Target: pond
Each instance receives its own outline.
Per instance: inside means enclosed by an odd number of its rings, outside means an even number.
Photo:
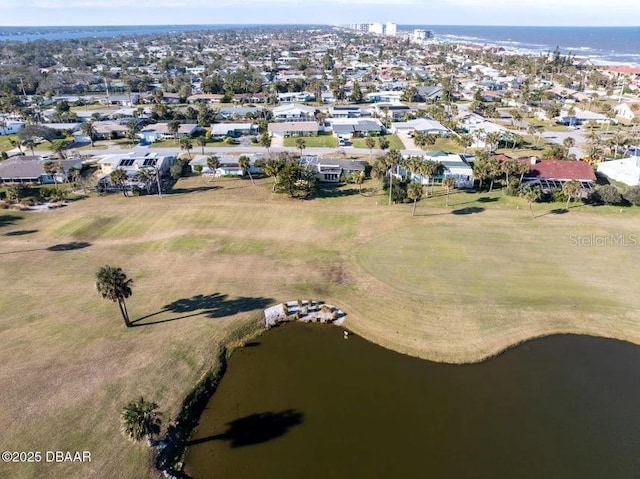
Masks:
[[[640,348],[624,342],[584,336],[560,335],[531,341],[482,363],[462,366],[439,364],[392,352],[351,334],[344,340],[342,329],[337,326],[290,324],[267,332],[231,357],[227,372],[201,419],[186,458],[186,472],[195,478],[398,478],[402,477],[461,478],[640,478]]]

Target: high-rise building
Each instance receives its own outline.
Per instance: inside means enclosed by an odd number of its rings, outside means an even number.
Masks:
[[[432,37],[432,33],[430,30],[416,29],[415,29],[413,33],[413,40],[419,42],[424,41]]]
[[[386,25],[385,30],[385,34],[388,36],[395,36],[397,32],[397,26],[395,23],[387,22]]]
[[[369,26],[369,33],[382,34],[384,33],[384,28],[383,24],[379,23],[371,23]]]

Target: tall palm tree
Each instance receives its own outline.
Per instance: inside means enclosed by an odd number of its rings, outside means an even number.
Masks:
[[[579,196],[582,189],[580,182],[576,180],[571,180],[564,183],[562,187],[563,192],[567,197],[567,201],[566,208],[568,211],[570,201],[575,198]]]
[[[126,184],[128,177],[125,171],[121,169],[115,169],[110,173],[109,178],[111,183],[119,188],[125,197],[127,197]]]
[[[137,401],[133,401],[127,404],[123,409],[121,414],[122,428],[122,433],[128,437],[131,441],[139,441],[145,438],[150,442],[153,436],[160,433],[161,423],[161,414],[157,411],[158,405],[155,403],[147,401],[141,396]]]
[[[306,149],[306,143],[304,139],[305,138],[297,138],[296,141],[296,147],[300,150],[300,154],[302,157],[302,153],[304,149],[305,147]]]
[[[359,193],[362,194],[362,185],[365,179],[365,172],[363,171],[353,171],[351,175],[351,180],[356,184],[359,186]]]
[[[192,141],[189,137],[185,136],[180,139],[180,148],[186,150],[188,155],[189,159],[191,159],[191,156],[190,151],[193,147]]]
[[[167,127],[168,131],[172,134],[177,144],[177,134],[179,130],[180,126],[180,122],[177,120],[172,120],[167,123]]]
[[[446,191],[446,207],[450,206],[449,205],[449,194],[451,189],[455,188],[455,180],[452,176],[448,176],[443,179],[442,184]]]
[[[267,152],[267,154],[270,154],[270,147],[272,142],[272,138],[271,137],[267,131],[266,131],[261,134],[261,135],[259,139],[260,146],[266,148]]]
[[[383,152],[389,149],[390,145],[389,139],[384,136],[380,136],[378,139],[378,145],[379,147]]]
[[[575,139],[572,137],[567,136],[563,141],[563,145],[567,152],[567,156],[568,156],[569,150],[573,147],[575,146]]]
[[[91,143],[91,147],[94,147],[94,138],[96,134],[96,132],[94,124],[94,120],[91,119],[87,121],[83,123],[82,122],[81,129],[82,133],[86,136],[89,137]]]
[[[369,150],[370,154],[370,159],[372,156],[372,149],[375,147],[376,143],[374,138],[372,137],[367,137],[365,140],[365,144]]]
[[[529,184],[524,184],[520,189],[519,196],[524,199],[528,204],[532,216],[535,220],[535,214],[532,208],[532,203],[538,200],[541,195],[541,191],[539,187],[533,187]]]
[[[407,195],[413,202],[412,216],[415,216],[417,201],[422,198],[424,191],[423,185],[415,181],[409,183],[407,190]]]
[[[206,135],[202,135],[198,137],[196,141],[199,147],[200,145],[202,154],[204,155],[204,147],[205,147],[207,143],[207,139]]]
[[[251,166],[249,157],[245,155],[241,155],[238,160],[238,164],[242,171],[247,173],[248,174],[253,185],[255,186],[255,183],[253,178],[251,174]]]
[[[136,135],[137,134],[139,129],[137,123],[132,120],[127,123],[127,136],[131,141],[131,145],[133,146]]]
[[[58,187],[58,182],[56,176],[55,176],[58,172],[58,166],[56,162],[52,161],[47,161],[43,163],[43,169],[44,173],[52,177],[56,190]]]
[[[212,155],[207,158],[207,166],[210,170],[213,178],[213,176],[215,176],[216,171],[220,166],[219,156]]]
[[[133,280],[128,278],[121,268],[107,265],[98,269],[96,273],[96,288],[99,294],[105,299],[115,302],[117,302],[127,328],[131,326],[128,313],[126,306],[125,299],[131,296],[132,292],[131,288],[133,284]]]

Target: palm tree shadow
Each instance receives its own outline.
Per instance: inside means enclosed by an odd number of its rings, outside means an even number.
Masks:
[[[462,208],[451,211],[451,214],[456,215],[467,215],[480,213],[486,210],[484,209],[486,208],[478,207],[468,207],[466,208]]]
[[[565,214],[569,212],[569,210],[565,208],[556,208],[535,217],[541,217],[549,215],[560,215]]]
[[[11,214],[2,214],[4,215],[0,215],[0,227],[12,225],[16,223],[18,221],[24,219],[20,216]]]
[[[47,251],[57,252],[62,251],[69,251],[86,248],[92,245],[90,242],[68,242],[70,243],[57,244],[46,248]]]
[[[17,231],[13,231],[5,233],[4,234],[3,236],[21,236],[30,234],[38,232],[38,230],[15,230]]]
[[[273,298],[254,297],[245,297],[229,298],[227,294],[214,293],[207,295],[199,294],[189,298],[182,298],[164,306],[161,310],[139,318],[131,323],[135,326],[144,326],[163,323],[196,316],[203,316],[209,318],[220,318],[234,315],[243,312],[263,309],[274,302]],[[167,312],[182,314],[179,316],[163,320],[141,323],[139,322],[162,313],[169,313]]]
[[[190,441],[186,444],[189,446],[216,440],[230,441],[230,447],[234,448],[254,445],[270,441],[286,434],[292,428],[303,423],[304,415],[298,411],[289,409],[279,412],[269,412],[257,413],[234,420],[227,424],[228,428],[226,432]]]

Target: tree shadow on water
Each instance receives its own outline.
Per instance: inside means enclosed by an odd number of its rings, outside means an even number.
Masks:
[[[229,441],[232,448],[248,446],[264,443],[282,436],[286,434],[293,427],[302,424],[304,416],[301,412],[289,409],[279,412],[269,412],[257,413],[237,419],[227,423],[228,428],[226,432],[199,439],[195,439],[189,442],[188,445],[194,445],[216,440],[220,440]]]
[[[451,211],[451,214],[456,215],[467,215],[480,213],[486,210],[484,209],[486,208],[478,207],[469,207],[465,208],[458,209]]]
[[[141,317],[131,323],[137,326],[143,326],[162,323],[195,316],[202,316],[210,318],[218,318],[230,316],[243,312],[263,309],[276,300],[271,298],[255,297],[245,297],[229,298],[228,294],[214,293],[207,295],[199,294],[189,298],[183,298],[166,305],[160,311]],[[157,321],[142,323],[138,323],[141,321],[159,314],[168,312],[181,314],[181,316]]]

